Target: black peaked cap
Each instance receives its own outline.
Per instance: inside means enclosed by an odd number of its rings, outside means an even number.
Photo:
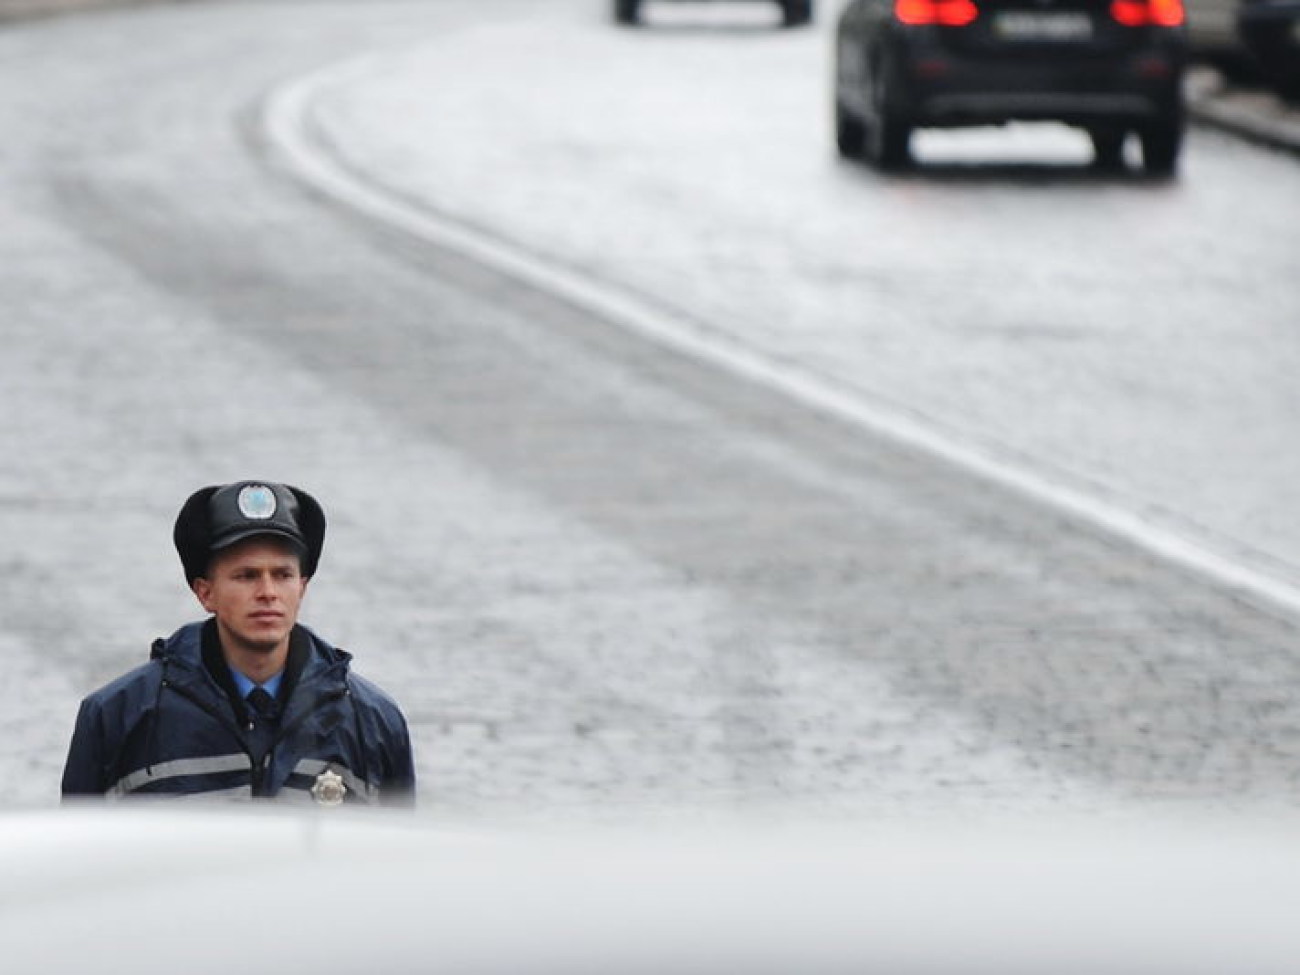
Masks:
[[[301,552],[303,576],[314,576],[322,552],[326,523],[322,508],[310,494],[293,486],[270,481],[250,480],[205,487],[193,493],[182,506],[175,523],[173,537],[188,582],[205,575],[212,553],[252,537],[267,536],[280,538],[294,545]]]

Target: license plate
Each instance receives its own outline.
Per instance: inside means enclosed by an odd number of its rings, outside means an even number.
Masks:
[[[1077,42],[1090,40],[1093,34],[1093,23],[1087,13],[1078,12],[1004,11],[998,13],[994,21],[994,31],[1001,38],[1013,41]]]

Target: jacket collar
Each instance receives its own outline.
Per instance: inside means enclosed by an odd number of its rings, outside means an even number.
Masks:
[[[234,700],[237,694],[216,638],[215,622],[210,619],[184,625],[166,639],[155,642],[151,656],[162,660],[168,671],[168,679],[195,691],[202,687],[209,694],[217,692]],[[297,624],[291,636],[290,653],[280,697],[287,702],[298,686],[327,690],[345,687],[351,656],[347,652],[328,644],[307,627]]]

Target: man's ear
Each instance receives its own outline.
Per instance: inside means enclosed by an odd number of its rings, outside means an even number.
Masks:
[[[212,587],[210,582],[205,578],[200,576],[195,578],[191,583],[191,588],[199,602],[206,611],[213,612],[210,602]]]

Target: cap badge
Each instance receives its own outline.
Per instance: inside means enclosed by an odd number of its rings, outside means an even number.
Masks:
[[[319,805],[329,807],[338,806],[343,802],[348,790],[341,775],[328,768],[317,776],[315,782],[310,791],[313,797]]]
[[[277,505],[275,496],[271,489],[263,485],[248,485],[241,489],[238,495],[237,502],[239,510],[245,517],[254,520],[268,520],[276,513]]]

